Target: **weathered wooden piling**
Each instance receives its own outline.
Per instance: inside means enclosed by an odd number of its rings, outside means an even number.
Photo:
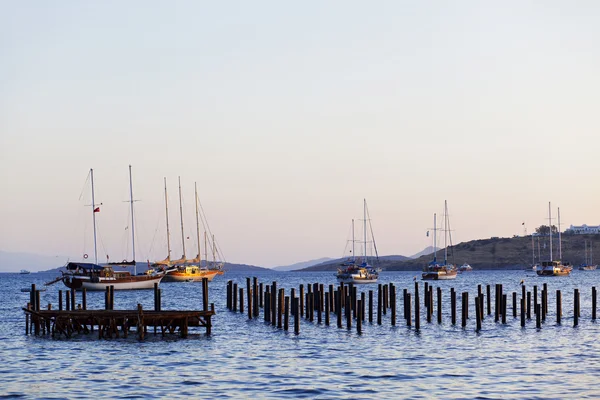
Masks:
[[[383,299],[382,286],[383,285],[379,284],[378,296],[377,311],[377,324],[380,325],[382,324],[382,317]]]
[[[264,317],[263,317],[265,322],[270,323],[271,312],[270,311],[270,303],[271,305],[270,298],[270,289],[269,285],[266,285],[264,296],[264,304],[263,311]]]
[[[513,318],[517,318],[517,294],[518,293],[514,292],[512,294],[512,302]]]
[[[562,310],[562,297],[561,292],[560,290],[556,290],[556,322],[559,326],[561,324]]]
[[[277,325],[278,329],[282,329],[282,328],[283,320],[282,322],[284,308],[285,296],[285,292],[283,288],[280,288],[279,291],[278,299],[277,312]]]
[[[502,324],[506,324],[506,312],[507,296],[506,294],[502,294],[502,301],[503,305],[502,316]]]
[[[290,298],[289,296],[285,296],[284,305],[284,330],[287,331],[289,330],[289,316],[290,302]]]
[[[337,325],[340,330],[342,327],[342,306],[341,308],[342,302],[342,295],[343,291],[339,290],[337,291],[336,292],[336,306],[337,314],[336,312],[337,321]]]
[[[264,307],[264,297],[263,299],[264,291],[264,285],[261,281],[259,284],[259,307],[262,308]]]
[[[547,298],[546,293],[546,289],[542,289],[541,294],[541,304],[540,308],[541,316],[541,321],[544,322],[545,322],[546,317],[546,313],[547,309],[546,304]],[[546,284],[543,285],[546,286]]]
[[[548,313],[548,287],[547,283],[544,283],[543,286],[543,297],[545,297],[544,304],[543,317],[543,321],[545,318],[545,317]]]
[[[534,313],[537,314],[537,310],[538,310],[536,306],[538,303],[538,289],[537,285],[534,285],[533,288],[533,299],[534,309]]]
[[[352,296],[348,295],[346,297],[346,309],[345,307],[346,313],[346,317],[347,329],[350,330],[351,330],[352,324],[352,312],[351,307],[349,307],[350,302],[351,304],[351,297]]]
[[[253,277],[253,285],[252,289],[253,297],[252,305],[253,313],[253,318],[258,318],[260,313],[260,307],[262,306],[259,302],[259,297],[260,295],[259,290],[258,279],[257,277]]]
[[[415,326],[415,330],[418,331],[420,330],[420,307],[419,290],[419,286],[418,282],[415,282],[415,296],[414,300],[415,306],[415,312],[414,310],[415,316],[415,320],[414,322]]]
[[[426,295],[428,299],[427,303],[428,305],[426,312],[427,310],[427,322],[431,324],[432,319],[433,309],[433,290],[432,286],[430,286]]]
[[[597,302],[597,293],[595,285],[593,288],[592,286],[592,320],[596,320],[597,308],[596,306]]]
[[[521,327],[525,327],[526,316],[525,305],[525,298],[523,297],[522,296],[520,300],[521,312]]]
[[[531,292],[528,291],[527,294],[527,319],[530,320],[531,318]]]
[[[406,323],[408,327],[410,327],[412,323],[411,310],[412,310],[411,303],[411,295],[412,294],[408,293],[406,295],[406,313],[407,311],[406,318]]]
[[[232,293],[233,297],[232,298],[232,310],[235,312],[237,312],[237,304],[238,298],[237,300],[238,292],[238,287],[237,283],[233,283],[232,289]]]
[[[72,289],[70,290],[71,294],[71,310],[75,310],[76,308],[76,293],[75,289]],[[112,295],[111,300],[111,309],[114,309],[114,304],[113,306],[114,300],[114,295]],[[110,290],[114,290],[114,286],[111,286],[112,289]],[[111,292],[114,293],[114,292],[115,291]]]
[[[325,325],[328,326],[330,325],[330,292],[326,292],[328,293],[325,293]]]
[[[383,304],[382,309],[383,315],[386,315],[387,313],[388,306],[388,302],[389,294],[388,296],[389,289],[388,285],[383,285]]]
[[[461,327],[465,328],[467,324],[467,319],[468,299],[468,292],[463,292],[462,295],[462,322]]]
[[[487,311],[487,315],[491,315],[491,288],[489,284],[487,286],[486,284],[486,289]]]
[[[451,288],[451,321],[452,325],[456,325],[456,293],[454,288]]]
[[[362,334],[362,315],[363,309],[362,307],[363,303],[361,299],[358,299],[357,302],[357,319],[356,317],[357,323],[357,332],[359,335]]]
[[[580,300],[579,293],[579,289],[575,288],[577,289],[574,289],[574,327],[578,326],[579,312],[579,298]]]
[[[243,288],[239,288],[239,312],[243,314],[244,312],[244,290]]]
[[[299,300],[300,316],[303,317],[304,317],[304,298],[305,294],[304,289],[304,285],[302,284],[300,284],[299,289]]]
[[[70,294],[71,296],[70,290],[66,290],[68,291],[65,291],[65,310],[68,311],[70,310],[71,301],[70,300]],[[105,310],[109,310],[108,290],[108,286],[106,289],[105,296]],[[32,304],[35,304],[35,297],[34,298],[34,303]],[[35,292],[34,291],[34,296],[35,296]],[[34,308],[35,310],[35,305]]]
[[[271,316],[271,325],[274,326],[277,324],[277,297],[278,293],[277,288],[277,282],[273,280],[271,287],[271,294],[270,298],[271,302],[270,306]]]
[[[476,321],[476,332],[479,332],[481,329],[481,303],[480,298],[478,295],[475,299],[475,303]]]
[[[369,290],[369,323],[372,324],[373,322],[373,290]]]
[[[365,321],[366,305],[366,294],[365,292],[361,292],[362,308],[362,313],[361,315],[363,323]]]
[[[247,307],[248,319],[252,319],[253,314],[252,307],[252,295],[251,278],[247,276],[246,281],[246,290],[247,300],[246,298]]]
[[[63,292],[64,291],[60,290],[58,292],[58,305],[59,311],[62,311],[63,309]],[[29,316],[29,314],[26,315]],[[30,302],[29,304],[31,304]]]
[[[389,285],[390,296],[391,320],[391,325],[394,326],[396,325],[396,287],[391,282]],[[362,300],[362,304],[364,307],[364,300]]]
[[[536,327],[537,329],[541,329],[541,315],[540,308],[541,308],[540,304],[536,303],[535,302],[535,307],[534,311],[536,316]]]

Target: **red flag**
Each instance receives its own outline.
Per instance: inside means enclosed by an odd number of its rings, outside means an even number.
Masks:
[[[96,212],[100,212],[100,208],[99,207],[95,207],[97,208],[94,208],[93,212],[96,213]]]

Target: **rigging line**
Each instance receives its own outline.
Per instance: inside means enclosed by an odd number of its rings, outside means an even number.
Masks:
[[[369,221],[369,225],[371,233],[372,241],[375,251],[376,258],[379,263],[378,249],[377,251],[376,243],[373,232],[369,210],[367,205],[366,207],[367,215]]]
[[[79,198],[78,200],[81,201],[88,182],[90,179],[90,177],[91,171],[88,171],[87,177],[84,183],[80,193]]]
[[[96,229],[98,233],[98,238],[99,236],[101,244],[103,251],[104,249],[105,256],[107,255],[107,251],[105,246],[103,240],[100,230],[100,225],[98,222],[100,221],[97,221],[96,224]]]
[[[152,251],[153,253],[156,238],[159,228],[160,219],[157,219],[156,227],[151,241],[149,249],[148,254],[152,254]]]

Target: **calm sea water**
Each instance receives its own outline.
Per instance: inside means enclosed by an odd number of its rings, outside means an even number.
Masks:
[[[226,311],[226,282],[230,279],[245,287],[245,277],[256,276],[264,283],[278,282],[278,287],[290,288],[309,283],[336,283],[332,273],[227,273],[210,283],[210,301],[215,303],[217,315],[214,319],[213,335],[208,339],[199,331],[187,339],[150,337],[139,343],[133,334],[129,339],[97,340],[95,335],[68,340],[25,336],[23,308],[30,295],[19,290],[35,283],[40,287],[54,276],[45,274],[0,274],[0,395],[6,397],[45,398],[78,398],[101,397],[126,398],[179,397],[204,398],[462,398],[467,399],[482,398],[600,398],[600,325],[591,320],[591,286],[600,286],[600,271],[574,271],[570,277],[539,278],[529,271],[475,272],[460,275],[455,281],[433,283],[444,290],[444,323],[428,323],[422,314],[420,333],[406,327],[402,318],[402,288],[413,290],[415,272],[382,272],[380,283],[394,282],[397,286],[398,307],[397,326],[391,326],[389,311],[381,326],[365,323],[362,336],[355,332],[301,320],[300,336],[273,328],[260,318],[248,322],[246,315]],[[450,325],[450,286],[460,292],[469,291],[471,304],[479,285],[503,283],[505,292],[519,291],[522,278],[529,287],[548,283],[550,296],[548,319],[541,330],[536,329],[534,320],[528,321],[525,329],[520,328],[520,319],[513,319],[510,299],[508,325],[494,324],[494,318],[486,318],[481,332],[475,333],[474,309],[472,303],[467,329]],[[193,283],[163,283],[163,309],[201,309],[201,285]],[[153,307],[152,291],[116,291],[115,309],[133,308],[139,302],[148,310]],[[578,328],[573,328],[573,290],[581,289],[582,315]],[[563,290],[563,325],[555,325],[555,289]],[[42,293],[41,303],[56,306],[60,283]],[[103,293],[88,293],[88,308],[102,308],[104,303]],[[360,290],[376,289],[376,285],[365,285]]]

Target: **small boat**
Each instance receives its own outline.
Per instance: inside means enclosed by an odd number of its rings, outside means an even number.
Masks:
[[[368,263],[367,250],[367,220],[371,221],[367,218],[368,212],[365,198],[363,201],[364,223],[364,234],[363,243],[364,259],[362,262],[356,259],[354,249],[355,240],[354,239],[354,220],[352,220],[352,258],[343,262],[337,270],[336,277],[340,282],[348,283],[361,284],[376,283],[381,269],[374,267]],[[376,258],[378,261],[378,257],[374,237],[372,237],[373,244],[376,254]],[[372,228],[371,230],[371,237],[372,235]]]
[[[423,268],[422,280],[447,280],[456,279],[458,270],[455,265],[447,262],[447,251],[448,247],[446,243],[449,229],[448,228],[448,215],[447,202],[445,202],[445,225],[444,232],[445,234],[444,239],[445,243],[444,256],[444,263],[440,265],[437,261],[436,231],[436,215],[434,212],[434,235],[433,233],[434,258],[430,263]]]
[[[563,264],[560,260],[562,256],[561,236],[560,227],[560,207],[558,210],[558,221],[559,243],[559,260],[554,260],[553,261],[552,244],[552,228],[551,228],[549,233],[550,251],[550,261],[542,261],[540,266],[539,264],[536,269],[536,274],[539,276],[569,276],[572,270],[572,266],[567,263]],[[551,205],[549,201],[549,226],[552,227],[552,223],[551,214]]]
[[[583,264],[579,266],[578,270],[587,271],[592,271],[597,269],[597,265],[593,264],[593,261],[592,256],[593,258],[592,249],[592,244],[590,240],[589,255],[589,259],[588,256],[588,252],[587,241],[584,241],[585,245],[585,260]]]
[[[23,269],[18,273],[23,274],[30,274],[30,271]]]
[[[78,290],[84,289],[92,291],[99,290],[105,290],[107,286],[113,286],[115,290],[124,290],[151,289],[162,280],[167,271],[148,270],[146,274],[137,275],[136,271],[135,254],[135,238],[133,204],[131,165],[129,167],[130,189],[132,248],[133,261],[125,261],[119,265],[133,265],[134,271],[132,275],[129,271],[115,271],[112,266],[116,264],[103,265],[99,265],[96,258],[95,263],[81,262],[69,262],[66,266],[66,272],[62,272],[63,276],[45,284],[48,285],[61,280],[68,288]],[[99,212],[99,205],[94,202],[94,188],[93,169],[90,169],[90,178],[91,186],[93,223],[94,233],[94,254],[97,255],[96,230],[96,213]],[[88,258],[86,253],[84,259]]]
[[[473,268],[467,263],[465,263],[459,267],[458,270],[460,272],[469,272],[473,270]]]

